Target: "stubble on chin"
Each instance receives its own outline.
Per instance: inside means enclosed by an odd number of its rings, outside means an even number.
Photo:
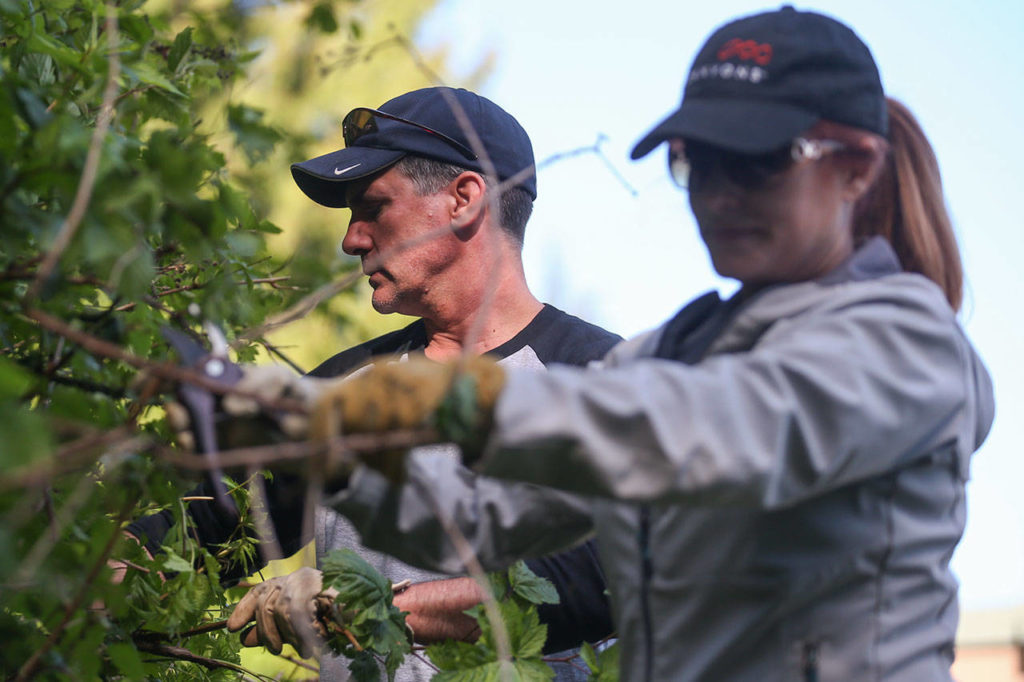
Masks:
[[[403,298],[399,292],[389,291],[383,291],[379,288],[372,293],[371,304],[375,311],[381,314],[401,313],[403,306]]]

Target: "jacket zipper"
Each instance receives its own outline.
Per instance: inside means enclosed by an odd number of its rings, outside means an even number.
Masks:
[[[652,624],[649,599],[649,593],[651,578],[653,570],[650,552],[650,508],[643,504],[640,508],[638,538],[641,562],[640,599],[644,643],[643,647],[645,659],[644,664],[644,680],[648,682],[652,680],[653,657],[654,651],[653,645]]]
[[[803,682],[819,682],[818,670],[819,650],[819,646],[817,642],[805,642],[803,646],[802,657],[802,676]]]

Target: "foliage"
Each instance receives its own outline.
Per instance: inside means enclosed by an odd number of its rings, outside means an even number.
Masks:
[[[167,540],[166,553],[154,562],[120,530],[128,518],[165,508],[182,518],[181,490],[191,488],[190,478],[168,463],[174,457],[161,411],[171,354],[159,331],[166,325],[196,331],[200,317],[216,320],[236,343],[236,358],[249,362],[258,347],[237,337],[300,298],[316,283],[292,286],[266,247],[266,236],[279,231],[226,165],[234,151],[257,163],[288,139],[258,108],[228,100],[226,93],[245,78],[255,56],[234,34],[245,21],[228,1],[196,15],[179,8],[148,11],[139,0],[107,4],[94,0],[0,1],[0,496],[0,631],[4,636],[0,673],[15,678],[100,677],[208,679],[237,677],[238,640],[215,628],[227,599],[217,577],[221,560],[253,558],[254,550],[241,534],[214,557],[183,533]],[[216,140],[198,124],[212,101],[221,101],[231,135]],[[113,556],[130,562],[122,585],[115,585],[106,561]],[[321,283],[339,274],[336,263],[317,270]],[[311,30],[324,25],[322,14],[343,12],[327,2]]]
[[[517,562],[506,572],[490,573],[491,591],[496,601],[507,639],[510,660],[502,662],[499,655],[500,645],[494,624],[488,617],[484,605],[475,606],[466,613],[477,619],[481,634],[475,643],[448,640],[428,647],[427,652],[431,660],[442,671],[433,678],[439,682],[497,681],[507,679],[539,682],[553,679],[554,673],[541,659],[548,628],[540,623],[536,606],[545,603],[558,603],[558,596],[550,582],[537,576],[522,562]]]
[[[225,331],[238,361],[249,362],[272,343],[254,328],[354,266],[349,260],[322,258],[333,249],[323,211],[302,239],[274,224],[286,218],[287,161],[327,151],[343,110],[396,95],[397,91],[339,97],[327,77],[359,66],[400,91],[430,84],[407,64],[394,69],[395,56],[362,59],[386,40],[383,20],[356,2],[301,1],[274,3],[258,12],[226,0],[207,0],[200,9],[190,3],[132,0],[0,0],[0,525],[0,673],[10,679],[107,679],[213,680],[260,676],[239,666],[239,640],[221,629],[235,590],[225,591],[218,579],[226,564],[256,562],[256,548],[242,528],[222,547],[200,548],[187,530],[183,491],[191,487],[201,463],[173,448],[162,408],[173,382],[183,380],[160,330],[168,325],[198,336],[202,320],[214,320]],[[409,647],[386,580],[344,555],[327,569],[346,596],[339,616],[353,637],[393,670]],[[544,632],[531,605],[551,598],[543,585],[517,567],[498,585],[516,670],[539,680]],[[436,650],[447,680],[459,666],[496,666],[496,635],[480,609],[481,641]],[[178,521],[155,560],[122,532],[127,520],[164,509]],[[354,296],[346,292],[319,307],[320,323],[333,331],[344,328]],[[405,0],[376,3],[396,13],[398,28],[410,31],[426,6]],[[231,484],[232,496],[248,524],[246,487]],[[340,46],[329,64],[316,56],[329,38]],[[297,101],[325,118],[319,125],[294,111]],[[285,35],[292,41],[271,59],[251,46],[279,49]],[[276,83],[254,96],[249,84],[265,77]],[[358,652],[353,660],[366,672],[375,660]],[[300,332],[337,346],[336,335]],[[110,558],[122,560],[123,578],[115,577]],[[303,217],[320,209],[305,201]],[[335,638],[340,652],[352,641]]]
[[[405,625],[405,614],[392,604],[392,584],[352,550],[343,549],[330,552],[325,558],[322,565],[324,584],[339,590],[333,609],[334,624],[338,630],[331,640],[333,650],[351,660],[350,667],[355,680],[370,682],[380,679],[376,661],[381,660],[390,680],[411,648]]]
[[[619,682],[619,657],[620,649],[619,644],[616,642],[611,645],[597,651],[587,642],[581,648],[581,658],[591,672],[590,679],[594,682]]]

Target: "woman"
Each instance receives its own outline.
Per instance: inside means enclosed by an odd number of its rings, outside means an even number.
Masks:
[[[691,206],[716,271],[743,284],[729,301],[710,293],[697,299],[661,328],[613,348],[602,369],[555,368],[545,373],[506,372],[477,468],[492,475],[595,497],[592,516],[622,644],[622,680],[949,680],[957,618],[957,585],[948,563],[963,530],[969,458],[988,433],[994,410],[990,378],[955,319],[961,296],[960,263],[931,147],[907,109],[885,98],[873,58],[858,36],[834,19],[786,8],[730,22],[712,35],[693,63],[681,106],[637,145],[636,157],[667,141],[671,173],[688,188]],[[368,542],[401,556],[448,567],[445,542],[429,547],[430,505],[415,505],[416,496],[433,495],[471,538],[482,559],[493,566],[526,552],[541,553],[538,537],[575,540],[581,525],[545,518],[529,494],[513,499],[405,489],[397,495],[359,475],[338,507],[353,516]],[[370,410],[374,418],[404,391],[397,379],[431,374],[408,366],[369,371],[320,403],[320,412],[340,409],[347,428],[379,429],[403,422],[396,416],[369,424],[366,382],[393,387],[393,395]],[[394,527],[418,539],[406,543]]]

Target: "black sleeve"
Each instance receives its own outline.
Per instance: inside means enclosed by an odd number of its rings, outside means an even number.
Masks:
[[[572,550],[527,561],[527,565],[534,573],[551,581],[560,596],[560,604],[542,604],[538,610],[541,622],[548,626],[548,637],[544,650],[546,654],[577,647],[584,641],[596,642],[613,633],[614,629],[604,576],[598,560],[594,541],[590,540]]]
[[[302,548],[301,531],[305,487],[297,476],[279,475],[265,485],[270,510],[276,534],[284,556],[289,556]],[[237,511],[229,512],[213,501],[193,500],[187,506],[187,513],[193,523],[191,535],[203,547],[212,550],[214,546],[226,542],[235,532],[239,523]],[[175,520],[172,511],[165,510],[135,520],[126,527],[127,532],[139,539],[154,557],[162,552],[161,547]],[[255,565],[229,564],[221,567],[221,583],[231,585],[262,567],[261,553],[257,553]],[[187,496],[215,496],[213,481],[206,479],[188,492]]]

